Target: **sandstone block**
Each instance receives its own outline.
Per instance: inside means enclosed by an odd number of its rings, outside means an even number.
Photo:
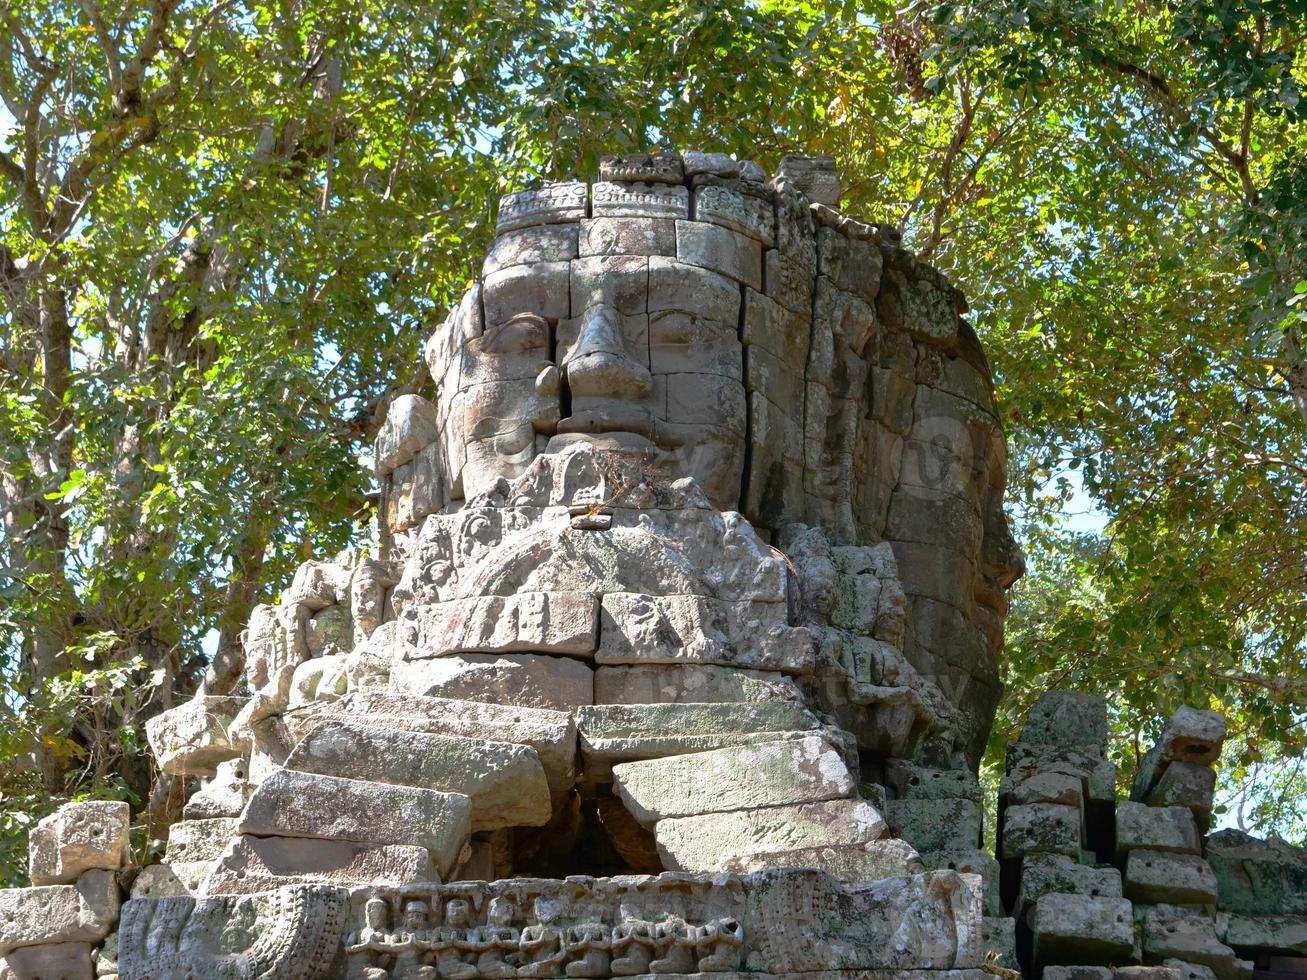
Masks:
[[[284,764],[287,769],[391,785],[420,788],[471,798],[471,830],[477,831],[516,826],[543,826],[551,816],[549,787],[537,752],[528,746],[448,735],[409,732],[343,721],[325,721],[316,726],[292,752]]]
[[[986,850],[974,849],[930,851],[921,854],[920,859],[926,868],[932,870],[954,870],[960,873],[974,875],[981,879],[983,891],[983,906],[988,916],[999,916],[1002,912],[1000,889],[1000,869],[998,861]]]
[[[1201,830],[1205,830],[1209,823],[1215,790],[1216,772],[1208,766],[1196,763],[1172,761],[1143,800],[1151,806],[1184,806],[1192,811]]]
[[[968,770],[943,770],[920,766],[907,760],[893,759],[887,763],[886,772],[887,783],[901,799],[967,799],[978,803],[982,801],[981,791],[975,775]]]
[[[527,745],[537,751],[552,790],[559,791],[570,789],[574,782],[576,749],[576,728],[569,714],[558,711],[395,693],[358,692],[330,705],[287,716],[287,720],[297,738],[302,738],[318,721],[333,718],[400,730],[450,735]]]
[[[1063,691],[1049,691],[1041,695],[1029,713],[1020,737],[1020,742],[1031,745],[1068,746],[1094,746],[1102,753],[1107,741],[1106,702],[1103,698]]]
[[[887,801],[885,817],[895,836],[906,839],[921,852],[974,849],[980,844],[983,816],[980,804],[972,800],[960,799],[927,799],[903,799]]]
[[[1079,808],[1057,804],[1036,803],[1005,808],[1001,843],[1001,858],[1011,860],[1036,852],[1055,853],[1078,857],[1083,843],[1082,817]]]
[[[684,183],[685,170],[680,156],[673,153],[625,153],[616,155],[605,155],[600,158],[599,169],[599,181],[611,181],[679,185]]]
[[[187,801],[183,809],[183,816],[188,819],[197,819],[239,816],[252,790],[248,780],[248,761],[243,758],[226,761],[218,765],[216,775]]]
[[[253,795],[240,821],[239,832],[244,834],[317,838],[383,844],[404,844],[425,847],[430,853],[439,875],[446,876],[453,868],[470,833],[471,801],[465,796],[403,786],[393,786],[281,769],[265,779]]]
[[[1163,967],[1169,968],[1175,972],[1175,980],[1216,980],[1215,975],[1211,969],[1202,965],[1190,963],[1176,959],[1168,959],[1163,961]]]
[[[532,314],[547,319],[560,319],[569,316],[569,279],[572,262],[555,262],[504,268],[485,278],[481,291],[484,320],[487,330],[497,327],[523,314]]]
[[[1075,963],[1080,964],[1112,964],[1132,959],[1135,939],[1131,903],[1125,899],[1051,893],[1038,898],[1030,921],[1035,962],[1042,965]]]
[[[196,896],[202,894],[207,880],[215,865],[215,861],[180,861],[180,862],[149,865],[141,869],[131,885],[130,898],[161,898],[181,896]]]
[[[762,245],[757,240],[720,226],[699,221],[678,221],[676,226],[677,260],[682,263],[709,269],[757,290],[762,290]]]
[[[411,607],[401,616],[398,635],[402,658],[411,660],[463,653],[541,652],[585,656],[595,651],[598,604],[592,595],[564,592],[524,592],[509,596],[482,596]]]
[[[398,886],[437,880],[429,852],[423,847],[404,845],[368,845],[345,841],[239,835],[235,838],[208,875],[204,888],[206,894],[246,894],[271,890],[287,884],[321,883],[345,887],[376,886]]]
[[[570,288],[572,316],[579,318],[595,304],[603,304],[626,316],[644,316],[648,311],[649,277],[650,257],[630,255],[609,255],[580,258],[570,263]]]
[[[647,827],[662,819],[706,813],[823,801],[851,796],[856,786],[840,756],[821,737],[812,737],[731,747],[694,754],[621,764],[613,768],[614,788],[636,819]]]
[[[741,299],[739,286],[722,274],[668,257],[655,256],[648,259],[648,310],[650,314],[665,310],[689,312],[718,323],[738,322]]]
[[[10,951],[0,962],[0,978],[7,980],[91,980],[95,975],[91,954],[92,945],[87,942],[67,942],[47,945],[25,947]]]
[[[425,398],[412,394],[403,394],[396,397],[388,408],[386,418],[379,431],[374,444],[374,468],[379,478],[385,476],[398,466],[409,461],[425,446],[435,441],[441,431],[436,407]]]
[[[519,228],[537,225],[579,221],[587,216],[589,188],[585,182],[570,181],[546,184],[542,187],[508,194],[500,199],[495,229],[497,235]]]
[[[246,702],[243,698],[219,696],[200,696],[150,719],[146,724],[147,737],[156,761],[165,772],[182,775],[212,776],[221,762],[240,757],[249,751],[251,745],[247,739],[233,734],[230,730],[233,721]]]
[[[802,701],[802,695],[793,679],[778,673],[699,664],[660,664],[631,666],[601,666],[594,673],[594,704],[714,703]]]
[[[66,804],[36,824],[29,836],[29,876],[34,886],[73,883],[79,875],[90,869],[116,870],[128,862],[130,810],[128,803],[116,801],[88,801]]]
[[[1074,858],[1060,854],[1035,853],[1026,856],[1022,863],[1019,892],[1013,910],[1021,917],[1043,896],[1052,893],[1066,893],[1092,897],[1123,898],[1121,871],[1114,868],[1097,868],[1078,864]]]
[[[610,593],[603,596],[599,644],[595,659],[600,664],[701,663],[802,673],[811,669],[814,655],[812,634],[804,628],[787,626],[780,604],[757,602],[730,602],[697,595],[652,596],[633,593]]]
[[[240,817],[185,820],[170,825],[166,853],[169,863],[212,861],[217,859],[227,848],[236,832]]]
[[[518,706],[568,712],[594,701],[595,672],[583,662],[569,657],[517,653],[513,654],[461,654],[418,660],[398,659],[392,668],[390,687],[394,692],[478,701],[506,706]]]
[[[1116,850],[1119,858],[1136,848],[1158,851],[1197,854],[1201,853],[1199,834],[1192,812],[1185,807],[1151,807],[1123,800],[1117,807],[1116,820]]]
[[[1125,895],[1136,903],[1201,904],[1215,904],[1217,892],[1216,878],[1207,862],[1199,855],[1137,849],[1129,850],[1125,872]]]
[[[1181,707],[1168,722],[1158,743],[1164,758],[1169,760],[1211,765],[1219,758],[1226,732],[1226,721],[1218,712],[1196,709],[1186,705]]]
[[[1016,954],[1016,922],[1014,918],[985,916],[982,922],[982,934],[987,963],[996,967],[1019,971],[1020,967]]]
[[[754,854],[725,862],[720,870],[741,874],[784,868],[813,868],[824,872],[839,880],[848,882],[867,881],[917,874],[925,870],[919,855],[906,841],[895,839],[881,839],[862,844],[833,844]]]
[[[1260,953],[1267,951],[1288,956],[1307,956],[1307,916],[1297,915],[1243,916],[1239,915],[1225,916],[1220,938],[1227,944],[1239,950],[1255,950]]]
[[[1216,935],[1214,922],[1207,914],[1173,905],[1153,905],[1144,910],[1142,920],[1142,948],[1145,961],[1151,963],[1174,959],[1209,967],[1219,980],[1248,980],[1252,970],[1251,964],[1239,959],[1234,950],[1219,941]]]
[[[18,948],[61,943],[96,943],[106,936],[116,920],[119,906],[119,894],[114,872],[97,869],[84,872],[75,884],[0,889],[0,956]]]
[[[578,256],[578,226],[574,224],[542,225],[500,235],[491,242],[482,265],[482,278],[509,266],[570,261]]]
[[[769,194],[765,197],[746,194],[735,188],[714,183],[701,183],[694,189],[694,215],[696,221],[705,221],[717,224],[759,241],[764,248],[775,245],[774,210]]]
[[[672,219],[684,219],[689,217],[689,189],[684,186],[645,182],[633,182],[599,181],[592,186],[592,214],[596,217],[622,217]]]
[[[579,254],[583,257],[602,255],[650,255],[675,256],[675,221],[661,218],[635,217],[597,217],[581,223]]]
[[[1082,965],[1067,966],[1060,965],[1046,967],[1043,971],[1043,980],[1114,980],[1114,972],[1107,967]]]
[[[578,709],[577,723],[586,775],[593,779],[604,779],[616,763],[678,755],[760,742],[776,741],[788,735],[797,738],[818,728],[818,721],[802,704],[787,702],[748,704],[711,704],[597,705]]]
[[[887,827],[880,815],[866,801],[835,800],[824,802],[660,820],[654,829],[658,850],[666,867],[672,870],[708,873],[724,870],[755,855],[768,855],[828,846],[864,845],[881,837]]]
[[[1229,828],[1210,835],[1206,842],[1206,857],[1218,880],[1218,908],[1243,915],[1307,914],[1307,849],[1295,847],[1279,839],[1262,840]]]

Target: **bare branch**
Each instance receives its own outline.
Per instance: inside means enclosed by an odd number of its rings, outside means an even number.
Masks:
[[[120,63],[121,56],[116,41],[109,31],[94,0],[79,0],[79,5],[88,18],[104,50],[111,94],[120,93],[122,86],[122,75]]]

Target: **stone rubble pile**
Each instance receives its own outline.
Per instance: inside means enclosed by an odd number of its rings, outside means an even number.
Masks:
[[[1018,741],[1008,747],[1007,774],[1000,785],[998,835],[1004,899],[1016,922],[1017,955],[1025,972],[1057,980],[1110,980],[1114,976],[1150,980],[1244,980],[1307,975],[1307,851],[1226,829],[1204,838],[1213,808],[1214,764],[1220,756],[1226,725],[1218,713],[1183,707],[1172,717],[1140,765],[1129,800],[1114,801],[1115,768],[1105,757],[1108,713],[1104,699],[1051,691],[1035,704]]]

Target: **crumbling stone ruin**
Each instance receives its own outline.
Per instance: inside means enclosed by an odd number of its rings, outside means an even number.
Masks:
[[[1116,803],[1102,700],[1054,693],[1040,701],[1010,754],[999,800],[997,858],[981,849],[984,809],[975,771],[996,707],[1006,589],[1023,571],[1002,510],[1006,453],[988,368],[957,289],[902,248],[894,230],[839,213],[839,178],[828,158],[786,158],[776,176],[718,153],[605,157],[597,181],[553,184],[505,197],[481,275],[424,347],[428,388],[394,398],[374,449],[382,497],[379,550],[304,564],[277,605],[256,608],[244,637],[244,664],[214,664],[197,698],[152,720],[147,733],[158,764],[192,788],[160,864],[129,868],[126,804],[70,803],[31,833],[31,888],[0,890],[0,975],[19,978],[464,980],[508,977],[781,976],[963,980],[1045,973],[1051,980],[1289,980],[1307,961],[1307,857],[1289,846],[1206,829],[1224,724],[1211,712],[1181,711],[1149,756],[1128,802]]]

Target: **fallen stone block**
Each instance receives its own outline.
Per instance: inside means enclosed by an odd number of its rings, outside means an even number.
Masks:
[[[575,725],[570,715],[559,711],[394,693],[358,692],[325,706],[315,706],[297,713],[287,712],[286,721],[296,739],[303,738],[319,721],[336,719],[399,730],[451,735],[527,745],[536,750],[553,792],[570,791],[574,782],[577,744]]]
[[[283,885],[316,883],[346,887],[377,886],[397,886],[437,880],[430,854],[425,848],[406,845],[367,845],[346,841],[275,837],[264,838],[242,835],[237,837],[213,867],[204,884],[205,894],[247,894],[275,889]]]
[[[1206,857],[1216,876],[1218,887],[1218,909],[1244,915],[1307,914],[1307,848],[1295,847],[1280,839],[1262,840],[1232,829],[1212,833],[1206,840]]]
[[[1133,849],[1128,854],[1124,880],[1126,897],[1137,903],[1196,904],[1215,904],[1217,893],[1216,877],[1207,863],[1200,855]]]
[[[550,790],[537,752],[529,746],[447,735],[399,731],[352,722],[324,721],[314,728],[292,752],[284,764],[286,769],[376,783],[419,788],[470,797],[472,805],[472,831],[518,826],[543,826],[551,818]]]
[[[731,747],[694,754],[621,764],[613,768],[614,789],[638,821],[648,827],[661,819],[707,813],[814,802],[851,796],[857,788],[839,754],[818,736]]]
[[[817,847],[841,845],[863,845],[881,837],[886,829],[885,822],[873,807],[863,801],[836,800],[825,802],[677,818],[660,821],[655,827],[655,839],[665,867],[677,871],[712,872],[725,870],[731,865],[755,855],[766,855]]]
[[[1018,742],[1028,745],[1064,747],[1093,747],[1101,755],[1105,749],[1107,738],[1107,719],[1106,702],[1104,698],[1064,691],[1048,691],[1040,696],[1028,715]]]
[[[981,805],[975,801],[962,799],[901,799],[886,801],[885,818],[894,835],[908,841],[920,851],[966,850],[977,847],[981,839],[983,821]]]
[[[8,955],[10,951],[18,948],[63,943],[97,943],[106,936],[116,921],[119,907],[118,888],[114,872],[96,869],[84,872],[75,884],[0,889],[0,955]]]
[[[239,833],[261,836],[285,836],[354,841],[360,843],[418,845],[429,850],[438,874],[443,878],[452,871],[470,834],[471,800],[466,796],[404,786],[393,786],[281,769],[268,776],[254,793],[239,823]]]
[[[1018,859],[1027,854],[1039,852],[1069,855],[1078,859],[1083,845],[1082,817],[1079,807],[1045,803],[1036,803],[1019,806],[1008,806],[1004,812],[999,856],[1005,861]]]
[[[146,734],[155,759],[165,772],[178,775],[213,776],[219,763],[245,755],[251,747],[249,740],[232,732],[232,723],[245,704],[245,699],[237,697],[199,696],[146,721]]]
[[[30,946],[10,951],[0,962],[0,977],[4,980],[91,980],[95,975],[91,954],[92,947],[89,942],[66,942],[39,946]]]
[[[1218,917],[1218,931],[1223,942],[1245,954],[1270,952],[1292,956],[1307,956],[1307,915],[1280,915],[1258,916],[1229,915]]]
[[[1022,863],[1019,889],[1014,911],[1022,918],[1042,896],[1052,893],[1066,893],[1091,897],[1118,898],[1124,897],[1121,872],[1114,868],[1096,868],[1077,863],[1075,859],[1066,855],[1034,853],[1026,856]]]
[[[632,666],[601,666],[594,673],[594,704],[625,704],[749,702],[785,701],[802,702],[802,695],[792,679],[779,673],[701,664],[657,664]]]
[[[755,703],[600,705],[579,708],[576,718],[586,776],[601,781],[609,778],[613,764],[685,754],[759,742],[777,741],[789,734],[799,738],[815,730],[820,723],[802,704],[786,702]]]
[[[1161,904],[1144,908],[1142,920],[1142,949],[1145,963],[1161,963],[1168,959],[1176,959],[1209,967],[1219,980],[1248,980],[1252,971],[1252,964],[1241,960],[1233,949],[1218,940],[1213,919],[1204,913],[1173,905]]]
[[[1134,954],[1134,926],[1131,903],[1124,899],[1050,893],[1042,896],[1036,901],[1030,920],[1033,943],[1033,959],[1040,966],[1063,964],[1114,964],[1130,960]]]
[[[1193,813],[1185,807],[1151,807],[1136,802],[1124,801],[1118,805],[1116,817],[1116,851],[1119,863],[1133,849],[1201,854],[1200,838]]]
[[[570,712],[581,706],[594,703],[595,672],[584,662],[570,657],[530,654],[461,654],[420,660],[396,659],[391,670],[390,688],[395,692],[484,702],[506,706],[518,706]]]
[[[94,869],[116,870],[127,863],[129,852],[130,807],[125,801],[89,801],[65,804],[57,811],[38,822],[29,834],[29,877],[34,885],[72,884],[83,871]]]
[[[238,817],[178,821],[170,826],[166,852],[168,863],[210,861],[216,860],[227,848],[236,832],[239,821]]]

